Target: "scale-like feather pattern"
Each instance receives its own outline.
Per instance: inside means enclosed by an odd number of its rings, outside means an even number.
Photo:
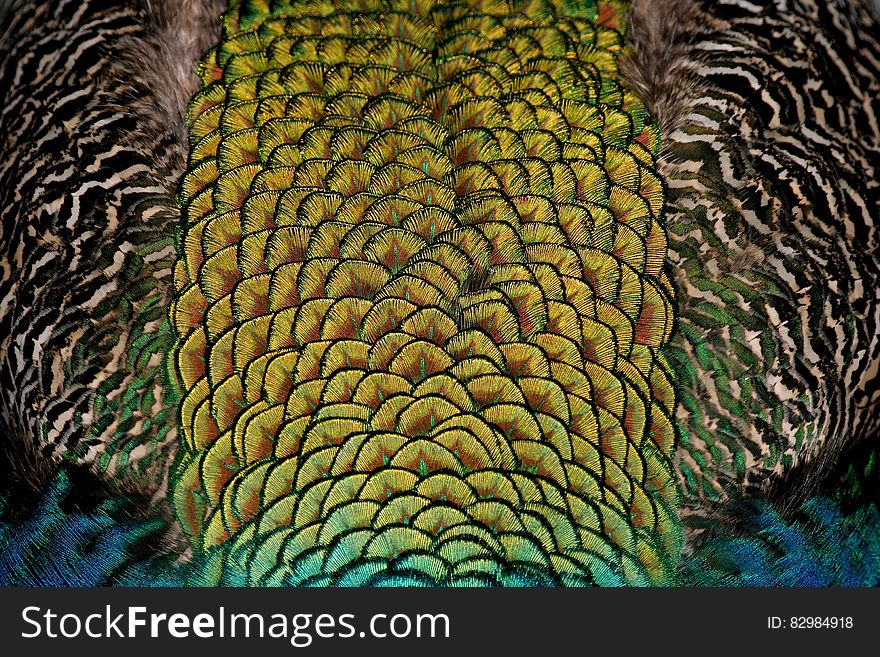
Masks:
[[[202,86],[189,110],[191,157],[181,188],[184,218],[171,318],[179,339],[173,362],[183,390],[181,459],[173,479],[177,516],[200,550],[227,549],[228,568],[243,568],[249,583],[342,584],[412,581],[432,583],[671,583],[681,543],[672,459],[674,399],[661,349],[673,326],[672,291],[664,267],[663,185],[653,170],[659,136],[640,102],[617,82],[617,59],[622,49],[623,8],[615,2],[482,1],[296,2],[244,0],[230,3],[221,43],[201,63]]]

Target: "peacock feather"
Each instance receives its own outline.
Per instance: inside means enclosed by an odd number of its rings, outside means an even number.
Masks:
[[[867,2],[540,0],[213,0],[0,2],[0,392],[0,470],[13,475],[0,481],[0,582],[21,584],[370,585],[859,585],[880,583],[880,402],[880,262],[875,225],[880,213],[880,45],[876,16]]]
[[[255,584],[360,584],[404,580],[462,584],[531,581],[554,583],[670,583],[681,542],[673,470],[672,386],[659,348],[668,341],[673,321],[672,290],[663,269],[667,243],[662,225],[663,185],[654,171],[658,134],[640,102],[619,84],[616,61],[623,49],[621,8],[611,3],[521,2],[431,2],[327,3],[234,1],[223,19],[223,38],[199,66],[202,85],[189,108],[190,159],[181,187],[183,220],[171,315],[178,339],[173,362],[181,387],[182,454],[173,479],[174,510],[187,533],[202,551],[229,542],[229,559]]]

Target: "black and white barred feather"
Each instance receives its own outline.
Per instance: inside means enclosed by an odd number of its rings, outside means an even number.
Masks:
[[[3,136],[0,142],[0,422],[11,452],[33,446],[47,459],[64,458],[89,465],[111,477],[118,471],[150,492],[159,487],[175,448],[174,415],[156,413],[168,405],[160,376],[161,345],[175,252],[173,229],[179,215],[173,194],[187,154],[182,114],[195,85],[193,62],[213,39],[219,3],[62,2],[12,2],[5,13],[0,49],[4,54],[0,67]]]

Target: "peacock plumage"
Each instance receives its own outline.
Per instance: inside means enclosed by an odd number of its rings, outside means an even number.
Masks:
[[[878,456],[880,267],[875,222],[880,215],[880,27],[872,6],[855,1],[793,3],[505,0],[282,1],[54,2],[0,4],[0,125],[0,418],[5,476],[0,494],[0,581],[17,584],[380,585],[860,585],[880,583],[880,498]]]

